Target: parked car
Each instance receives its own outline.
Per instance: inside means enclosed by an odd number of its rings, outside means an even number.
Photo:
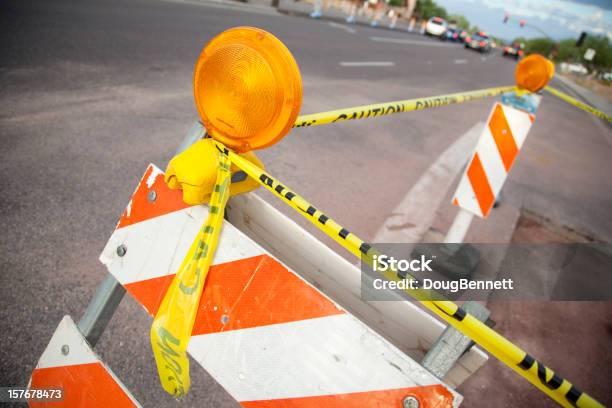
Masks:
[[[464,43],[466,39],[469,35],[469,33],[465,30],[460,30],[459,33],[459,41],[462,43]]]
[[[459,31],[456,29],[452,28],[448,28],[445,33],[444,35],[446,40],[456,42],[460,41],[459,35]]]
[[[491,41],[489,37],[483,32],[479,32],[472,35],[473,36],[466,37],[465,48],[469,48],[474,49],[480,52],[489,52],[491,49]]]
[[[565,62],[560,64],[560,68],[561,72],[567,73],[571,73],[580,75],[584,75],[588,74],[588,71],[586,67],[580,63],[565,63]]]
[[[448,23],[443,19],[439,17],[433,17],[428,20],[425,29],[425,35],[429,35],[438,37],[442,39],[448,27]]]
[[[603,81],[610,82],[612,82],[612,72],[601,72],[600,74],[599,72],[598,78]]]
[[[524,52],[524,50],[523,52],[524,44],[520,43],[514,43],[514,44],[507,46],[506,45],[503,49],[503,56],[512,57],[516,60],[523,56]]]

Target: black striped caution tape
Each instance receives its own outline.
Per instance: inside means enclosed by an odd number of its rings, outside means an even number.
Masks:
[[[354,120],[378,117],[392,114],[433,108],[456,104],[498,95],[507,92],[513,91],[517,89],[515,86],[504,86],[473,91],[456,93],[436,96],[367,105],[305,115],[298,117],[294,125],[295,128],[304,127],[316,126],[348,120]]]
[[[612,122],[612,117],[603,112],[596,109],[584,103],[579,101],[564,93],[556,89],[549,86],[546,86],[544,89],[555,96],[574,106],[609,122]]]
[[[427,300],[426,293],[417,289],[406,289],[405,292],[421,302],[424,306],[467,336],[561,405],[566,407],[597,408],[603,406],[589,395],[581,391],[567,380],[562,378],[540,362],[536,362],[531,356],[504,337],[464,310],[451,301],[437,301]],[[367,255],[366,259],[374,255],[374,251],[371,246],[300,196],[288,187],[252,163],[228,149],[221,142],[215,142],[219,150],[227,155],[234,164],[278,197],[358,258],[363,259],[363,255]],[[391,271],[381,273],[389,279],[399,279]]]

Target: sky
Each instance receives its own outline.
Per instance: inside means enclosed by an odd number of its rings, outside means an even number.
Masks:
[[[577,38],[582,31],[598,34],[605,34],[612,41],[612,0],[435,0],[439,5],[444,6],[450,14],[462,14],[469,20],[472,25],[476,25],[493,35],[507,40],[511,40],[520,36],[529,38],[543,36],[539,32],[528,27],[520,28],[519,19],[525,19],[528,25],[534,25],[554,39],[571,38]],[[503,24],[504,13],[510,14],[510,19],[507,24]]]

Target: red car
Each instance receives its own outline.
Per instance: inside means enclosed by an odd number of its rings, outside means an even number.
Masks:
[[[523,44],[518,44],[516,43],[509,46],[504,47],[503,52],[503,56],[507,56],[512,57],[516,60],[517,60],[524,55],[523,46]]]

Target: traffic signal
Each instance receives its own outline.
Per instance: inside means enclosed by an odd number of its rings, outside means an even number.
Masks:
[[[587,33],[583,31],[580,35],[577,41],[576,42],[576,47],[581,47],[587,35]]]
[[[519,24],[521,28],[525,26],[526,22],[524,19],[521,19],[519,22]]]

